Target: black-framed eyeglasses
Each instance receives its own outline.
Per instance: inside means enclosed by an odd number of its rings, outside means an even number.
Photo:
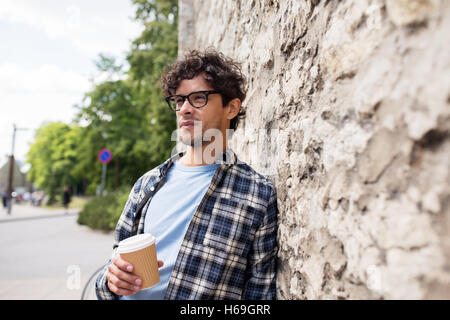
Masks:
[[[208,96],[211,94],[221,93],[217,91],[197,91],[191,93],[188,95],[172,95],[165,98],[165,99],[169,106],[173,111],[180,111],[180,110],[186,99],[187,99],[192,107],[197,108],[201,108],[205,106],[208,102]]]

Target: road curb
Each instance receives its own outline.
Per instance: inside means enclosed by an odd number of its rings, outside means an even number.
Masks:
[[[29,220],[42,219],[60,217],[69,217],[78,215],[78,212],[74,212],[70,213],[62,213],[50,214],[34,216],[21,217],[13,218],[0,218],[0,223],[14,222],[21,221]]]

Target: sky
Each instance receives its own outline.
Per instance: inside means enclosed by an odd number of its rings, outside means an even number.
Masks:
[[[16,131],[14,154],[16,159],[25,162],[28,149],[34,138],[35,130],[47,121],[61,121],[69,124],[77,112],[73,106],[82,102],[83,95],[93,87],[93,82],[101,78],[94,63],[100,53],[114,56],[118,61],[123,62],[132,40],[136,38],[142,30],[142,26],[133,20],[135,9],[130,0],[38,0],[0,0],[0,166],[4,164],[12,149],[13,123],[21,130]]]

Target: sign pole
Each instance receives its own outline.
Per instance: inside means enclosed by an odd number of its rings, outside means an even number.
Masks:
[[[100,194],[103,195],[105,187],[106,179],[107,168],[107,164],[111,161],[112,157],[112,152],[108,149],[103,149],[99,151],[98,158],[99,160],[102,164],[102,174],[101,181]]]
[[[102,166],[102,173],[101,186],[101,190],[100,194],[103,195],[103,191],[105,187],[106,177],[107,167],[107,163],[103,163]]]

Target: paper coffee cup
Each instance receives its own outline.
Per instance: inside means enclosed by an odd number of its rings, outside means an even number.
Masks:
[[[120,242],[117,251],[120,254],[121,258],[132,264],[134,268],[132,273],[141,278],[142,280],[142,284],[141,288],[144,289],[151,287],[158,283],[160,279],[157,261],[155,238],[150,234],[146,233],[130,237]]]

